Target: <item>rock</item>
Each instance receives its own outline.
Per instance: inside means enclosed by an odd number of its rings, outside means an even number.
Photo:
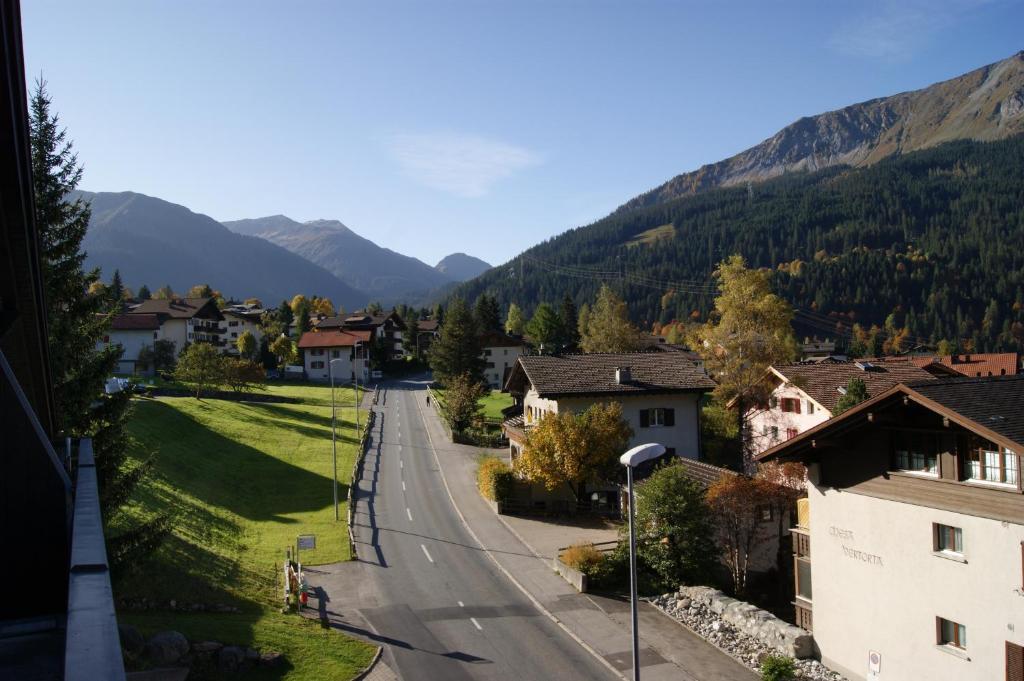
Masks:
[[[690,607],[691,603],[692,603],[692,599],[688,597],[682,597],[677,600],[677,607],[685,609]]]
[[[135,627],[125,624],[119,624],[118,627],[120,640],[122,649],[131,655],[136,655],[141,652],[145,645],[145,640],[141,633]]]
[[[245,661],[245,650],[237,646],[225,646],[220,651],[218,655],[218,669],[223,672],[234,672],[239,670],[243,665]]]
[[[156,665],[170,665],[176,663],[189,652],[189,644],[184,635],[176,631],[164,631],[156,634],[145,644],[145,653]]]
[[[283,655],[278,652],[267,652],[260,655],[259,662],[261,666],[270,667],[275,667],[280,666],[283,662]]]
[[[224,647],[222,643],[214,641],[204,641],[193,643],[191,647],[192,652],[200,656],[212,656],[212,654],[217,652]]]

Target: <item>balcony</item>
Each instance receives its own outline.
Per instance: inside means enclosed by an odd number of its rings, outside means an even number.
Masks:
[[[811,556],[810,519],[808,498],[797,500],[797,526],[790,529],[793,540],[794,566],[794,583],[795,599],[793,603],[794,609],[795,623],[808,631],[813,631],[813,602]]]

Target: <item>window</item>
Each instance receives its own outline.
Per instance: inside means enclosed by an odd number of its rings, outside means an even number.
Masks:
[[[335,349],[331,351],[331,356],[334,358],[339,358],[340,356],[340,351],[336,349]]]
[[[232,338],[237,338],[238,334],[237,332],[232,332],[231,335]]]
[[[806,413],[809,414],[813,414],[815,409],[812,401],[808,400],[806,402]]]
[[[939,645],[945,645],[964,650],[967,646],[967,641],[966,626],[943,618],[937,618],[938,641]]]
[[[319,349],[315,349],[311,350],[311,355],[314,356],[323,356],[324,352],[325,351],[321,348]]]
[[[777,426],[770,426],[770,433],[772,441],[779,439],[779,430]]]
[[[492,354],[492,350],[489,348],[485,348],[483,352],[484,356],[489,358]]]
[[[495,366],[494,362],[487,362],[486,364],[486,368],[491,369],[495,368]]]
[[[640,424],[642,428],[651,427],[669,427],[674,426],[674,409],[670,408],[651,408],[653,409],[640,410]]]
[[[964,479],[1012,485],[1017,485],[1019,470],[1019,457],[1012,451],[998,446],[986,440],[979,438],[972,438],[971,444],[965,460],[964,473]]]
[[[797,398],[781,398],[781,408],[783,412],[790,413],[794,413],[798,414],[801,413],[801,406],[800,404],[801,400]]]
[[[786,432],[786,436],[787,440],[796,437],[798,434],[798,429],[794,428],[787,428]]]
[[[311,368],[314,369],[323,369],[325,365],[326,364],[322,361],[315,361],[311,362]]]
[[[769,398],[769,408],[773,409],[777,407],[778,405],[778,398],[774,395]]]
[[[961,528],[935,523],[937,524],[933,524],[934,542],[934,550],[962,554],[963,552],[962,530]]]
[[[228,326],[231,327],[237,327],[239,324],[239,322],[237,321],[229,321]]]
[[[936,475],[938,471],[935,436],[929,433],[909,431],[895,431],[893,435],[894,447],[894,457],[893,466],[899,470]]]
[[[158,338],[158,332],[153,332],[153,338],[156,339]]]
[[[807,601],[812,601],[811,561],[807,557],[797,557],[795,560],[796,595],[800,598]]]

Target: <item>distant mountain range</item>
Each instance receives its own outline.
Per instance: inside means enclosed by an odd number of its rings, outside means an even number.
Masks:
[[[459,253],[448,256],[435,268],[417,259],[382,247],[359,235],[337,220],[318,220],[301,223],[282,215],[223,222],[226,227],[237,233],[259,237],[289,250],[324,268],[352,287],[365,291],[371,298],[388,304],[422,298],[427,292],[477,276],[491,267],[484,261]]]
[[[761,181],[795,171],[814,171],[837,165],[868,166],[890,156],[933,147],[944,142],[961,139],[988,140],[1003,139],[1024,131],[1024,54],[1024,50],[1009,58],[922,89],[867,101],[815,116],[802,118],[761,143],[732,157],[677,176],[664,184],[625,203],[617,212],[622,213],[715,188]]]
[[[283,248],[263,239],[237,234],[206,215],[195,213],[182,206],[137,193],[80,192],[92,205],[92,216],[83,247],[87,253],[86,266],[101,268],[105,281],[118,269],[125,283],[135,289],[144,283],[152,290],[169,283],[176,292],[184,292],[193,285],[207,283],[227,296],[260,298],[266,305],[273,305],[298,293],[327,296],[336,304],[351,310],[368,304],[369,296],[342,281],[326,270]]]

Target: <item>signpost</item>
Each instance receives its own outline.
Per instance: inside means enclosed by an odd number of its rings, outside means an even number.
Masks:
[[[299,552],[302,550],[312,550],[316,548],[316,536],[311,534],[309,535],[298,535],[296,543],[296,563],[301,565],[299,558]]]

